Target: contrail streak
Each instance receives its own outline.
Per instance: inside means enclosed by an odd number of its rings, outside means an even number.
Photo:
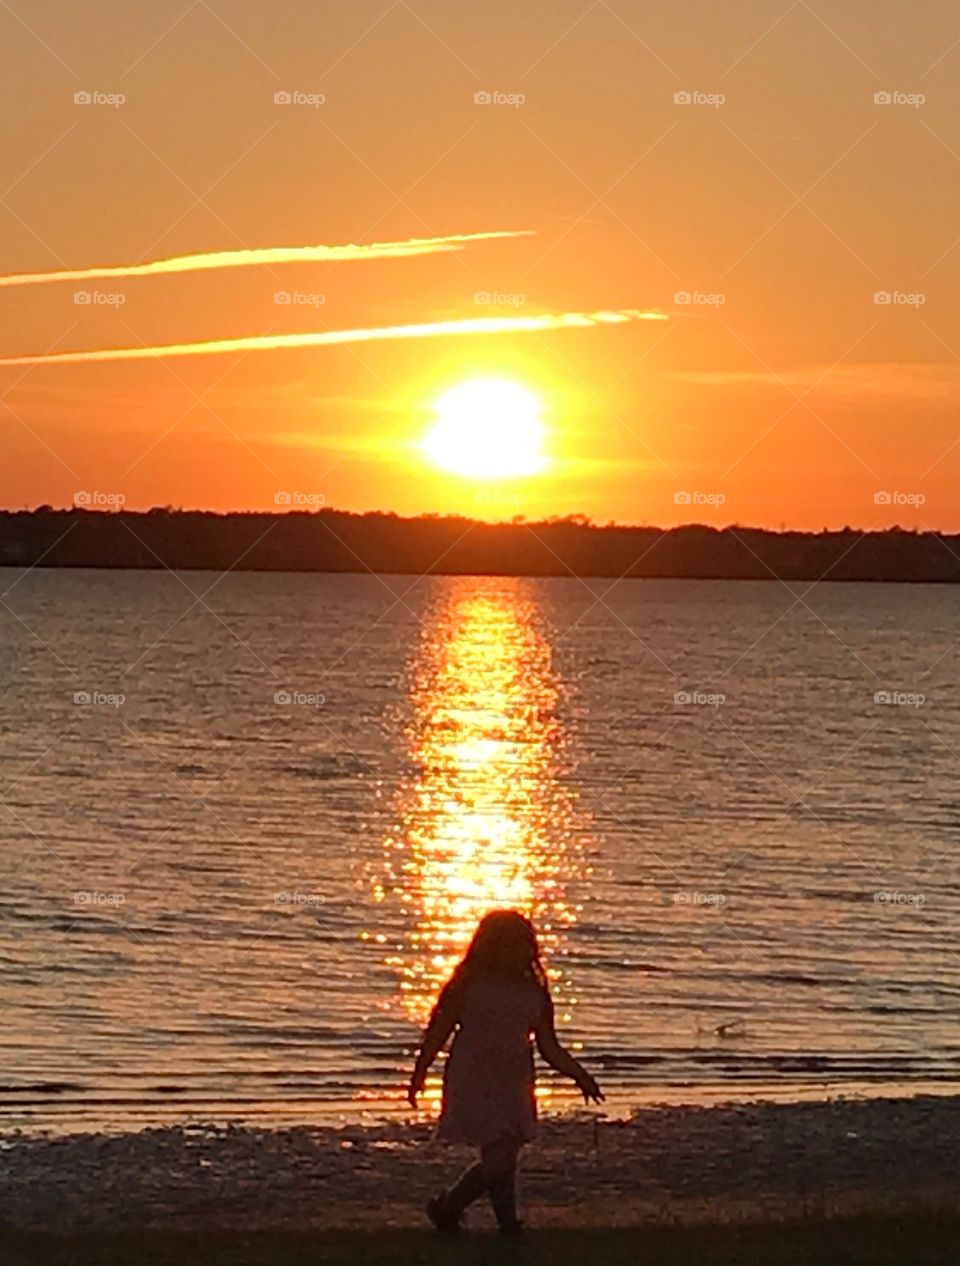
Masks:
[[[300,348],[386,340],[579,329],[649,320],[668,320],[664,313],[632,309],[609,311],[474,318],[394,326],[227,338],[212,341],[59,352],[0,358],[0,366],[15,366],[116,361],[217,354],[230,352]]]
[[[316,245],[285,247],[249,248],[182,255],[147,262],[41,272],[0,275],[0,287],[7,287],[70,281],[77,282],[100,279],[156,276],[219,269],[308,262],[350,262],[405,258],[463,250],[467,243],[532,235],[532,230],[514,231],[494,231],[364,244]]]

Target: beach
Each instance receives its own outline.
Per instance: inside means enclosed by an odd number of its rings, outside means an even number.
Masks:
[[[712,1227],[732,1252],[747,1234],[771,1245],[799,1242],[791,1228],[867,1243],[880,1223],[923,1229],[932,1244],[960,1228],[960,1183],[956,1171],[960,1097],[917,1098],[646,1108],[618,1121],[587,1113],[545,1119],[522,1164],[522,1199],[532,1244],[557,1244],[572,1253],[566,1232],[599,1236],[617,1262],[639,1228],[676,1245],[699,1243]],[[434,1243],[421,1206],[470,1155],[434,1142],[430,1123],[388,1123],[364,1127],[263,1129],[193,1125],[123,1134],[5,1135],[0,1153],[0,1224],[24,1262],[138,1260],[216,1261],[296,1261],[301,1249],[369,1261],[415,1260]],[[487,1208],[479,1205],[470,1214],[470,1242],[486,1243],[493,1224]],[[951,1260],[925,1256],[843,1258],[837,1260]],[[897,1236],[892,1232],[876,1235],[888,1253]]]

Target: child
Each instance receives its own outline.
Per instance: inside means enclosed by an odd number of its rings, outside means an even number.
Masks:
[[[464,956],[440,994],[426,1030],[409,1085],[408,1098],[414,1108],[430,1066],[455,1028],[456,1033],[445,1068],[438,1138],[479,1146],[481,1159],[465,1171],[452,1188],[437,1195],[427,1204],[427,1213],[437,1230],[446,1233],[458,1231],[463,1212],[486,1190],[502,1234],[520,1231],[516,1207],[516,1166],[521,1145],[534,1137],[536,1125],[535,1076],[530,1037],[535,1036],[537,1048],[546,1062],[575,1081],[587,1101],[599,1102],[604,1098],[596,1081],[560,1044],[555,1033],[553,1004],[531,921],[514,910],[494,910],[482,919]]]

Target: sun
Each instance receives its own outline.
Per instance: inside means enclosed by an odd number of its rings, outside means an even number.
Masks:
[[[493,377],[464,382],[445,393],[436,403],[436,421],[423,440],[422,447],[429,460],[439,468],[458,475],[476,478],[512,478],[535,474],[545,466],[546,460],[540,450],[545,431],[539,419],[541,403],[534,393],[515,383]]]

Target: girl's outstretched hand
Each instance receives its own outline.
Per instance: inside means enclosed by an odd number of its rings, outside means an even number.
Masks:
[[[584,1097],[585,1104],[592,1102],[598,1104],[604,1100],[604,1096],[596,1080],[589,1073],[584,1070],[582,1075],[577,1082],[579,1088]]]
[[[423,1079],[418,1077],[412,1074],[408,1087],[407,1096],[408,1101],[413,1108],[417,1110],[417,1098],[423,1087]]]

